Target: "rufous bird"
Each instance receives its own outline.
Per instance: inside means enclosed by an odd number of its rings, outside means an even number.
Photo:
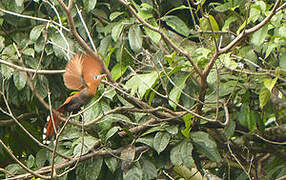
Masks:
[[[80,91],[69,97],[65,100],[65,102],[56,110],[60,113],[69,112],[77,113],[81,107],[89,102],[93,98],[97,91],[98,86],[101,82],[102,78],[106,76],[106,74],[101,74],[103,68],[103,64],[99,57],[95,58],[93,56],[89,55],[80,54],[76,54],[67,64],[65,69],[64,78],[64,83],[67,88],[73,90],[80,90]],[[46,126],[46,130],[43,131],[45,135],[44,139],[51,139],[54,135],[54,131],[52,119],[54,120],[54,122],[56,129],[60,125],[60,121],[59,117],[55,114],[53,114],[53,119],[50,115],[47,119],[48,121]]]

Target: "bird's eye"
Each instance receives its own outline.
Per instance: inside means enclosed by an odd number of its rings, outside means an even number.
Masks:
[[[95,80],[99,79],[100,75],[97,75],[93,77],[92,80]]]

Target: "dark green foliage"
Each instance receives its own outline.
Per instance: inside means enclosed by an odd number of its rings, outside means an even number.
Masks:
[[[82,159],[57,169],[57,175],[66,172],[60,179],[167,179],[171,177],[175,179],[200,179],[204,175],[216,176],[222,179],[276,179],[286,175],[285,128],[285,106],[286,45],[285,8],[278,9],[268,22],[258,27],[272,12],[275,1],[248,1],[244,0],[214,1],[200,1],[200,5],[194,5],[192,1],[174,0],[170,1],[130,0],[129,4],[137,14],[141,21],[134,16],[129,9],[118,0],[79,0],[74,2],[72,13],[75,29],[87,44],[92,47],[90,40],[75,6],[79,9],[100,56],[121,90],[117,90],[107,84],[101,84],[96,95],[86,106],[81,116],[72,117],[57,141],[57,152],[69,157]],[[86,51],[71,33],[67,16],[58,1],[22,0],[1,0],[0,6],[0,139],[17,158],[32,171],[54,164],[56,166],[64,162],[64,158],[58,155],[52,161],[53,153],[32,139],[23,129],[27,130],[33,137],[42,142],[42,130],[50,111],[41,103],[40,98],[56,109],[73,93],[65,87],[61,72],[43,73],[42,70],[63,70],[68,60],[76,53]],[[7,149],[0,145],[0,179],[9,177],[14,174],[28,173],[7,153]],[[235,41],[240,35],[244,36],[228,49],[229,44]],[[18,125],[13,118],[19,121],[23,128]],[[54,143],[48,145],[53,151]],[[257,28],[249,33],[250,28]],[[286,1],[281,1],[280,6]]]

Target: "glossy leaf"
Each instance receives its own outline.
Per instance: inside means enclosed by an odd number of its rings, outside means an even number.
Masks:
[[[145,137],[141,137],[136,140],[136,142],[145,144],[152,148],[155,148],[153,146],[154,138],[151,136],[147,136]]]
[[[183,20],[182,20],[178,17],[177,16],[173,16],[169,15],[170,16],[165,16],[160,19],[166,22],[166,24],[179,33],[185,36],[188,36],[190,31],[188,27]]]
[[[29,155],[27,163],[27,167],[30,168],[32,168],[34,165],[35,161],[35,157],[33,155]]]
[[[268,92],[272,92],[272,90],[278,79],[278,75],[276,78],[272,79],[264,79],[264,86],[270,91]]]
[[[265,87],[263,86],[260,91],[259,96],[259,98],[260,108],[263,109],[265,105],[266,105],[270,98],[270,94],[271,95],[269,90]]]
[[[210,135],[206,133],[201,131],[199,131],[191,133],[191,138],[194,143],[194,144],[198,150],[198,152],[203,154],[209,158],[210,160],[218,162],[221,162],[222,160],[217,148],[217,146],[215,142],[210,136]]]
[[[156,72],[150,72],[152,73],[136,75],[134,76],[125,83],[127,84],[125,84],[127,88],[131,88],[131,94],[133,94],[134,95],[137,90],[139,94],[141,98],[142,98],[148,89],[150,89],[155,82],[158,76],[158,73]]]
[[[267,35],[268,30],[268,26],[266,25],[262,27],[262,28],[257,31],[253,33],[251,41],[255,46],[259,46],[262,45],[262,44],[264,41]]]
[[[212,28],[214,31],[219,31],[219,26],[215,19],[212,15],[208,15]]]
[[[105,141],[106,141],[110,138],[116,133],[120,130],[120,127],[116,126],[112,128],[107,132],[107,133],[105,137]]]
[[[121,23],[119,23],[113,27],[112,30],[111,36],[115,42],[116,41],[118,40],[120,36],[122,31],[123,31],[124,25]]]
[[[182,91],[184,88],[186,84],[187,79],[189,78],[190,74],[186,74],[188,73],[184,74],[178,74],[176,78],[174,80],[174,84],[175,84],[173,88],[170,92],[169,97],[172,100],[169,100],[169,104],[175,109],[176,109],[176,103],[179,103],[179,101]]]
[[[111,13],[109,17],[110,20],[112,21],[124,13],[122,12],[116,12],[118,11]]]
[[[36,157],[36,165],[38,168],[43,167],[45,163],[48,159],[48,157],[47,150],[43,149],[41,149],[41,150],[37,152]]]
[[[144,159],[143,158],[142,162],[143,178],[144,180],[155,179],[157,178],[157,171],[155,166],[151,161]]]
[[[96,157],[91,159],[90,159],[86,161],[81,162],[77,167],[75,172],[77,176],[83,179],[88,180],[92,180],[97,179],[100,173],[102,165],[103,159],[102,157]]]
[[[153,146],[154,148],[157,152],[159,154],[166,148],[169,143],[171,136],[170,137],[169,133],[165,132],[160,132],[156,133],[156,134],[154,138]]]
[[[84,143],[82,144],[81,138],[80,140],[79,138],[79,142],[75,147],[73,152],[74,156],[78,157],[79,156],[87,153],[89,151],[93,149],[94,143],[95,145],[98,141],[98,139],[94,137],[90,136],[86,136],[85,138],[84,136]],[[81,148],[82,150],[82,154],[81,153]],[[83,145],[83,149],[82,146]]]
[[[224,133],[228,139],[229,138],[232,137],[232,136],[234,133],[236,126],[235,122],[231,120],[230,120],[228,124],[226,125],[224,129]]]
[[[190,134],[189,134],[191,129],[191,125],[192,119],[194,116],[192,114],[188,114],[184,116],[183,115],[183,119],[185,124],[185,129],[181,130],[181,133],[188,139],[190,138]]]
[[[117,169],[119,165],[119,162],[117,158],[113,157],[105,157],[104,159],[105,163],[111,172],[114,173]]]
[[[140,169],[136,167],[133,167],[133,168],[128,171],[128,172],[123,174],[123,180],[142,180],[143,176],[143,171]]]
[[[13,77],[14,83],[17,89],[20,90],[24,88],[26,84],[27,78],[26,79],[26,74],[23,72],[19,72],[15,71]]]
[[[128,35],[129,43],[130,46],[132,50],[136,52],[140,51],[140,50],[142,47],[143,38],[142,37],[142,32],[139,26],[135,25],[134,25],[130,27]]]
[[[192,157],[192,153],[193,147],[192,143],[190,141],[184,140],[179,144],[174,147],[171,151],[170,155],[170,159],[173,165],[177,166],[184,165],[188,167],[189,168],[193,168],[194,166],[194,161]]]
[[[45,27],[44,25],[37,25],[39,26],[35,26],[31,31],[30,34],[30,38],[32,41],[36,41],[40,36]]]
[[[97,1],[98,0],[83,0],[84,7],[87,12],[88,12],[94,9],[96,5]]]

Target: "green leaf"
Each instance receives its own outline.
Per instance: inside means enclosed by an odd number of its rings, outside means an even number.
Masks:
[[[166,148],[169,143],[171,136],[170,137],[169,133],[165,132],[160,132],[156,133],[156,134],[154,138],[153,146],[154,148],[157,152],[159,154]]]
[[[2,51],[5,47],[5,38],[2,36],[0,36],[0,51]]]
[[[186,167],[190,168],[190,169],[194,167],[194,161],[192,157],[192,153],[193,147],[192,143],[189,141],[183,141],[181,144],[181,155],[183,163]]]
[[[151,161],[144,159],[142,161],[143,178],[143,180],[146,180],[157,179],[157,170],[155,166]]]
[[[188,36],[190,32],[189,28],[188,27],[185,23],[185,22],[180,19],[180,18],[176,16],[171,16],[172,15],[168,16],[165,16],[160,19],[166,22],[166,24],[179,33],[185,36]]]
[[[105,37],[100,41],[100,44],[98,48],[98,53],[103,56],[105,56],[107,54],[112,42],[112,39],[110,35],[109,35]],[[106,65],[108,65],[107,63]]]
[[[94,137],[90,136],[85,136],[84,139],[84,143],[82,153],[82,155],[85,154],[92,149],[93,149],[94,143],[95,145],[98,141],[98,139]],[[82,143],[81,138],[77,139],[79,140],[77,145],[75,147],[73,153],[75,157],[79,157],[81,154]]]
[[[251,131],[255,130],[257,126],[256,127],[256,123],[260,117],[259,118],[259,114],[256,114],[258,113],[252,110],[250,110],[250,112],[248,114],[248,129]]]
[[[214,31],[219,31],[219,26],[215,19],[212,15],[208,15],[212,28]]]
[[[265,12],[266,10],[266,4],[262,1],[256,1],[254,6],[258,7],[256,6],[258,6],[261,11],[261,12]]]
[[[29,155],[27,162],[27,166],[28,168],[32,168],[34,166],[35,158],[33,155]]]
[[[286,27],[285,26],[281,26],[283,27],[280,27],[278,31],[280,36],[284,38],[286,38],[286,34],[285,30],[286,32]]]
[[[185,140],[183,141],[172,149],[170,155],[170,159],[173,165],[177,166],[184,165],[189,168],[193,168],[194,166],[194,161],[192,157],[193,146],[191,142],[187,140]]]
[[[125,72],[127,70],[128,66],[125,66],[119,63],[117,64],[113,67],[111,72],[112,76],[115,81],[119,79]]]
[[[103,158],[99,156],[90,159],[79,163],[76,169],[75,174],[76,172],[76,177],[80,177],[81,179],[88,180],[93,180],[97,179],[100,174],[101,169],[103,160]]]
[[[195,61],[198,62],[203,61],[209,58],[208,57],[208,56],[211,52],[211,50],[206,48],[196,48],[194,52],[192,52],[192,54],[194,58]]]
[[[231,138],[234,133],[236,125],[234,121],[232,120],[231,119],[227,125],[226,125],[224,129],[224,133],[228,139]]]
[[[254,23],[261,17],[261,12],[259,8],[256,7],[258,6],[251,6],[249,15],[248,22],[249,24],[250,21]]]
[[[141,137],[136,140],[136,142],[145,144],[151,147],[151,148],[155,148],[153,146],[154,138],[151,136],[147,136],[145,137]]]
[[[107,132],[107,134],[105,136],[105,141],[106,141],[110,138],[116,133],[119,131],[120,127],[116,126],[112,128]]]
[[[231,30],[229,28],[230,24],[237,21],[238,19],[238,17],[234,16],[230,16],[225,22],[223,27],[222,30],[224,32]]]
[[[220,5],[215,7],[214,9],[219,12],[225,12],[231,10],[231,3],[229,2],[224,2],[224,3]]]
[[[240,27],[238,29],[236,33],[236,34],[240,34],[243,29],[244,29],[246,25],[246,21],[244,21]]]
[[[217,148],[217,146],[215,142],[210,136],[210,135],[202,131],[198,131],[190,134],[192,140],[198,151],[206,156],[211,160],[217,162],[221,162],[222,160]]]
[[[9,164],[5,169],[13,174],[20,174],[22,171],[22,173],[25,172],[19,164],[15,163],[11,164]]]
[[[5,75],[5,78],[9,79],[13,74],[14,70],[13,68],[6,66],[8,65],[1,64],[1,73],[4,77]]]
[[[24,4],[24,0],[15,0],[17,6],[22,6]]]
[[[124,13],[122,12],[116,12],[118,11],[111,13],[109,17],[110,21],[112,21]]]
[[[148,35],[155,44],[158,44],[161,38],[161,34],[157,32],[152,30],[147,27],[144,26],[143,28],[144,28],[146,35]],[[154,18],[152,18],[149,23],[154,27],[158,27],[158,25]]]
[[[250,109],[248,104],[247,103],[243,103],[241,107],[241,109],[239,113],[239,118],[240,116],[239,120],[240,124],[247,127],[248,123],[248,116]]]
[[[151,88],[157,79],[158,75],[158,73],[154,71],[155,72],[153,72],[146,74],[137,74],[135,75],[130,79],[125,84],[127,88],[131,88],[131,95],[134,95],[137,90],[139,94],[142,99],[147,90]]]
[[[131,121],[127,116],[120,114],[110,114],[108,115],[107,115],[99,122],[98,123],[100,127],[104,130],[109,130],[111,127],[113,122],[114,123],[119,121],[122,122],[127,123],[131,123]],[[103,110],[103,112],[106,112],[106,110]],[[108,106],[107,104],[104,105]],[[109,106],[108,108],[110,108]]]
[[[118,162],[117,158],[113,157],[105,157],[104,159],[105,163],[111,172],[114,173],[118,167],[119,165],[119,160]]]
[[[115,42],[117,41],[120,36],[121,32],[123,31],[124,25],[124,24],[120,22],[121,23],[119,23],[112,28],[111,36]]]
[[[182,165],[183,163],[182,157],[181,154],[181,144],[178,145],[173,148],[172,149],[170,153],[170,159],[173,165],[178,166]]]
[[[233,60],[232,59],[230,56],[231,55],[231,51],[230,53],[224,54],[223,53],[220,57],[220,59],[225,67],[231,70],[235,70],[237,68],[238,64]]]
[[[282,52],[279,58],[280,60],[281,58],[279,65],[280,68],[284,70],[286,70],[286,59],[285,61],[286,57],[286,51],[285,51],[283,52]]]
[[[35,52],[33,48],[27,48],[23,50],[23,54],[30,56],[34,58]]]
[[[181,132],[188,140],[190,137],[190,133],[189,135],[191,128],[192,117],[193,119],[194,115],[193,115],[189,113],[189,114],[183,116],[183,118],[185,125],[185,129],[181,130]]]
[[[251,41],[251,43],[255,45],[256,46],[261,46],[263,42],[264,42],[266,37],[268,33],[267,34],[268,30],[268,26],[266,25],[265,25],[257,31],[253,33]]]
[[[106,97],[110,99],[111,101],[113,98],[116,94],[116,93],[115,89],[114,89],[110,87],[105,89],[107,92],[104,97]]]
[[[128,35],[129,44],[132,50],[136,52],[140,51],[142,47],[143,38],[142,37],[142,32],[139,26],[138,25],[134,25],[130,27]]]
[[[264,79],[264,86],[270,91],[268,92],[272,92],[272,90],[278,79],[278,75],[276,78],[272,79]]]
[[[135,3],[135,1],[131,1],[137,10],[138,11],[138,15],[143,19],[145,20],[149,19],[153,17],[153,6],[152,6],[149,4],[142,2],[144,3],[140,4],[140,6]]]
[[[15,85],[18,90],[20,90],[24,88],[26,84],[27,78],[26,79],[26,74],[23,72],[21,72],[15,71],[13,75],[13,80]]]
[[[164,129],[169,133],[173,135],[176,135],[178,132],[178,126],[176,125],[171,125],[173,126],[169,126]]]
[[[193,8],[185,6],[186,5],[181,5],[179,6],[174,8],[168,11],[165,15],[165,16],[171,13],[172,12],[176,11],[177,10],[184,10],[185,9],[192,10]]]
[[[144,136],[151,133],[159,131],[164,131],[165,129],[164,125],[163,127],[161,126],[156,126],[154,127],[153,127],[144,132],[141,136]]]
[[[39,169],[40,168],[44,166],[46,161],[48,160],[48,156],[47,151],[46,149],[42,149],[38,151],[36,155],[36,165]]]
[[[97,1],[98,0],[83,0],[84,8],[87,12],[88,12],[94,9],[96,5]]]
[[[267,88],[263,86],[260,91],[259,95],[259,99],[260,107],[262,110],[265,105],[266,105],[270,98],[271,93],[270,92]]]
[[[41,34],[45,27],[45,25],[38,25],[34,27],[33,28],[30,33],[30,40],[35,41],[39,38]]]
[[[169,97],[172,100],[169,100],[169,104],[175,109],[176,109],[176,103],[178,103],[181,95],[182,91],[184,88],[186,84],[186,82],[190,75],[190,73],[177,73],[174,79],[174,82],[176,86],[174,86],[170,92]]]
[[[265,53],[265,58],[264,56],[265,60],[272,52],[273,54],[273,50],[278,47],[278,44],[275,44],[271,43],[271,45],[270,43],[268,47],[267,45],[267,49]]]
[[[48,94],[49,83],[47,78],[46,77],[42,75],[38,75],[37,77],[38,77],[36,84],[35,89],[37,89],[37,91],[42,98],[45,98]]]
[[[134,166],[134,167],[129,170],[128,172],[123,174],[123,180],[142,180],[143,176],[143,172],[142,169],[140,169]]]

